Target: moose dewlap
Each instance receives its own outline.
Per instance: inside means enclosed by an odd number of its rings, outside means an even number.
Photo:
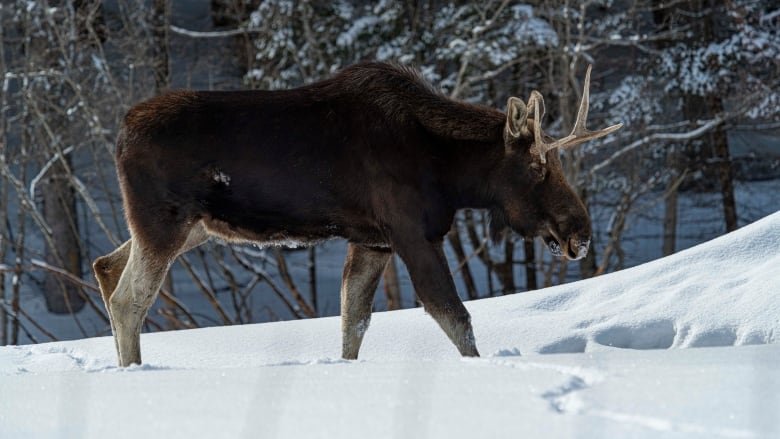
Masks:
[[[330,79],[287,91],[175,91],[138,104],[127,113],[116,144],[116,166],[131,238],[115,251],[94,261],[94,268],[111,321],[120,367],[141,362],[140,334],[143,321],[173,260],[215,235],[228,241],[266,244],[313,243],[332,238],[344,238],[349,242],[341,289],[342,357],[356,359],[370,319],[372,299],[382,272],[392,253],[397,253],[407,266],[417,296],[463,356],[479,356],[468,314],[458,296],[442,250],[442,242],[459,208],[484,208],[490,212],[493,231],[508,227],[524,237],[541,236],[555,255],[575,259],[586,256],[592,232],[588,213],[565,179],[557,151],[615,131],[621,124],[594,133],[584,127],[588,112],[589,66],[574,130],[566,137],[554,141],[543,132],[544,100],[534,90],[527,102],[510,97],[506,114],[492,108],[456,101],[443,96],[413,68],[374,62],[348,66]]]

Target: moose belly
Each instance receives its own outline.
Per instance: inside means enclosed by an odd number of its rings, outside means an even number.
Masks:
[[[333,239],[346,239],[354,243],[375,247],[389,247],[389,244],[379,229],[365,224],[354,223],[347,225],[336,224],[332,222],[323,223],[315,222],[304,224],[280,218],[275,221],[259,221],[249,224],[239,224],[216,218],[209,217],[202,220],[203,224],[210,235],[216,236],[230,242],[245,243],[250,243],[263,246],[279,246],[291,248],[296,248],[309,246]]]

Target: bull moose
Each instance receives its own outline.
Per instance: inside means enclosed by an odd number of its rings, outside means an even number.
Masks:
[[[584,89],[574,128],[569,135],[555,141],[540,128],[545,105],[541,94],[533,90],[527,102],[511,96],[506,114],[488,107],[461,102],[443,96],[412,67],[368,61],[345,68],[329,79],[286,91],[173,91],[140,103],[128,111],[116,143],[116,167],[131,238],[113,252],[95,260],[93,267],[109,314],[120,367],[141,362],[140,337],[142,323],[174,258],[216,236],[231,242],[250,242],[264,245],[311,244],[333,238],[346,238],[348,247],[341,289],[342,357],[355,360],[371,316],[372,301],[381,274],[392,253],[397,253],[407,267],[417,296],[463,356],[479,356],[468,312],[459,298],[442,249],[443,236],[450,230],[456,210],[463,208],[488,209],[493,232],[509,227],[524,237],[541,236],[553,254],[574,260],[586,256],[592,232],[587,210],[565,180],[557,148],[565,148],[615,132],[621,124],[593,132],[586,129],[590,67],[585,75]]]

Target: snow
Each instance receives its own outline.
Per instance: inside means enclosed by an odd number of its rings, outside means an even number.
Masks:
[[[616,273],[534,292],[468,302],[482,358],[462,359],[433,320],[420,309],[375,313],[358,361],[340,360],[340,319],[330,318],[148,334],[141,337],[145,364],[125,369],[115,368],[113,339],[106,337],[54,343],[0,348],[0,437],[122,438],[147,436],[201,438],[226,437],[382,437],[707,438],[780,438],[780,376],[776,370],[780,359],[780,251],[780,211],[728,235],[659,260]]]

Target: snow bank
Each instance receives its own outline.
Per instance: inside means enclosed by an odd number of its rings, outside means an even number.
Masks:
[[[145,366],[116,369],[113,341],[108,337],[0,349],[0,437],[125,437],[147,435],[170,437],[517,437],[780,437],[780,376],[775,372],[780,359],[780,250],[780,212],[728,235],[655,262],[596,278],[539,291],[467,303],[483,358],[462,360],[433,320],[420,309],[376,313],[357,362],[340,360],[340,321],[332,318],[149,334],[142,337]],[[728,349],[677,349],[731,345]],[[573,355],[537,355],[564,352]]]
[[[489,303],[474,303],[470,308],[474,311],[477,329],[481,318],[493,322],[492,329],[509,332],[524,331],[523,336],[511,341],[524,352],[552,353],[596,351],[609,347],[640,349],[656,349],[763,344],[777,342],[780,335],[780,223],[780,213],[776,213],[735,232],[660,260],[608,275],[515,297],[501,298]]]

